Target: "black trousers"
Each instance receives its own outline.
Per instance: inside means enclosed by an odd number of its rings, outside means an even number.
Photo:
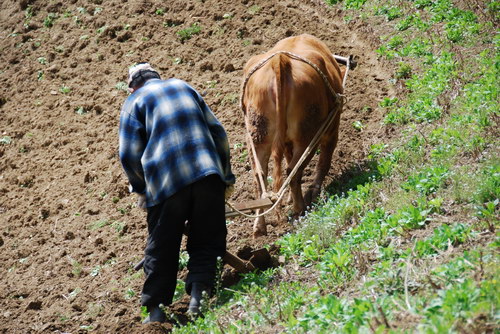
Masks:
[[[144,270],[146,275],[142,293],[141,302],[144,306],[168,305],[172,303],[177,281],[180,247],[186,221],[189,225],[187,244],[187,250],[189,257],[186,290],[190,294],[192,282],[200,282],[212,287],[215,281],[217,258],[225,256],[227,230],[225,222],[225,203],[224,199],[225,185],[218,175],[210,175],[182,189],[159,205],[149,208],[147,217],[149,234],[145,254]]]

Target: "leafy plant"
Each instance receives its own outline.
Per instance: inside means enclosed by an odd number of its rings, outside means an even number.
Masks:
[[[431,168],[426,169],[416,174],[409,176],[408,181],[402,184],[401,187],[406,190],[415,190],[421,194],[428,195],[437,191],[441,186],[449,175],[448,169],[444,167],[440,166],[436,166]]]
[[[12,142],[12,138],[9,136],[2,136],[4,137],[0,138],[0,144],[5,145],[11,144]]]
[[[385,16],[388,22],[398,18],[402,16],[402,11],[398,8],[400,7],[385,5],[375,10],[375,15],[378,15]]]
[[[83,270],[81,263],[75,260],[72,260],[71,263],[72,268],[72,272],[73,276],[78,277],[82,274]]]
[[[87,113],[87,112],[83,106],[79,106],[75,108],[75,113],[79,115],[83,115]]]
[[[32,5],[28,5],[25,10],[24,12],[25,14],[25,19],[29,20],[30,19],[35,16],[35,12],[33,7]]]
[[[115,86],[115,89],[123,91],[128,93],[129,92],[127,83],[122,81],[118,82]]]
[[[48,28],[52,27],[54,23],[57,18],[57,14],[53,13],[48,13],[47,17],[44,19],[43,24],[44,26]]]
[[[179,263],[179,270],[186,268],[189,260],[189,255],[186,251],[182,251],[180,252]]]
[[[195,23],[194,23],[190,26],[177,32],[178,38],[179,36],[180,41],[184,41],[190,39],[195,35],[200,33],[202,28],[198,22],[197,22]]]
[[[135,297],[136,296],[136,292],[131,288],[127,288],[127,290],[125,292],[125,299],[131,299]]]
[[[254,15],[258,14],[261,10],[261,7],[257,5],[253,5],[247,10],[249,14]]]
[[[48,63],[46,58],[44,57],[40,57],[38,58],[37,59],[37,60],[40,64],[45,65],[49,64]]]
[[[359,131],[362,131],[364,127],[361,121],[357,120],[359,121],[354,121],[352,124],[353,128]]]
[[[400,62],[398,66],[398,68],[395,75],[397,79],[407,79],[411,76],[412,70],[411,65],[407,64],[409,63]]]
[[[345,0],[345,8],[348,9],[359,9],[368,1],[366,0]]]
[[[110,222],[109,221],[104,219],[105,220],[100,220],[90,223],[88,227],[91,230],[95,230],[100,229],[110,224]]]
[[[59,91],[64,94],[67,94],[71,92],[71,88],[67,86],[64,85],[60,87]]]

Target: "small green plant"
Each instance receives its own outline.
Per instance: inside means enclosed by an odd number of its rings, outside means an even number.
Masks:
[[[48,28],[52,27],[54,23],[57,18],[57,14],[53,13],[48,13],[47,17],[44,19],[43,24],[44,26]]]
[[[99,34],[101,34],[105,32],[107,28],[107,25],[103,25],[105,26],[100,26],[102,27],[98,28],[96,32]]]
[[[127,83],[122,81],[118,82],[115,86],[115,89],[123,91],[128,93],[129,92]]]
[[[352,124],[353,128],[359,131],[362,131],[364,127],[364,126],[361,121],[357,120],[359,121],[354,121]]]
[[[71,92],[71,88],[67,86],[64,85],[60,87],[59,91],[64,94],[67,94]]]
[[[82,330],[89,331],[89,332],[94,330],[94,326],[90,325],[81,325],[78,327]]]
[[[252,15],[256,15],[257,14],[261,11],[261,7],[257,5],[252,5],[252,6],[248,8],[247,12]]]
[[[404,31],[411,27],[414,21],[414,15],[409,15],[401,20],[395,25],[395,29],[399,31]]]
[[[78,261],[74,260],[72,260],[71,263],[72,268],[72,272],[73,276],[78,277],[82,274],[83,270],[82,266]]]
[[[164,15],[165,11],[163,8],[160,8],[156,10],[155,13],[156,15],[160,15],[160,16]]]
[[[123,236],[126,230],[126,223],[124,222],[116,221],[111,224],[111,225],[114,230],[121,236]]]
[[[74,16],[73,18],[73,22],[78,26],[79,26],[83,23],[81,19],[77,16]]]
[[[27,8],[26,7],[24,14],[25,12],[25,19],[29,20],[30,19],[33,17],[34,17],[35,13],[32,5],[28,5]]]
[[[178,279],[177,281],[176,288],[174,293],[173,300],[174,301],[180,300],[184,295],[185,293],[185,282],[182,280]]]
[[[98,276],[100,274],[101,270],[102,269],[100,265],[98,265],[92,269],[89,275],[92,277]]]
[[[0,144],[5,145],[11,144],[12,142],[12,138],[9,136],[2,136],[4,137],[0,138]]]
[[[402,16],[402,12],[401,11],[398,7],[394,6],[381,6],[383,7],[377,9],[375,13],[375,15],[385,16],[387,21],[391,21],[398,18]]]
[[[88,225],[88,228],[91,230],[96,230],[104,227],[110,224],[111,223],[107,220],[100,220],[93,222]]]
[[[136,296],[136,292],[131,288],[127,288],[126,292],[125,290],[125,296],[124,294],[125,299],[131,299],[135,297]]]
[[[79,115],[85,115],[87,112],[83,106],[79,106],[75,108],[75,113]]]
[[[212,89],[215,88],[218,82],[218,80],[212,80],[210,81],[206,81],[207,86]]]
[[[229,104],[236,104],[239,100],[239,94],[237,93],[230,93],[226,95],[225,95],[221,102],[221,106],[222,104],[223,106]]]
[[[348,9],[359,9],[365,4],[367,0],[345,0],[345,8]]]
[[[38,58],[37,59],[37,60],[40,64],[45,65],[49,64],[48,63],[46,58],[44,57],[40,57]]]
[[[194,23],[190,26],[177,32],[177,36],[179,37],[180,41],[184,41],[190,39],[195,35],[200,33],[202,28],[198,22],[197,22],[195,23]]]
[[[245,148],[241,153],[238,159],[240,163],[243,163],[247,161],[248,156],[248,152]]]
[[[379,102],[379,106],[383,108],[387,108],[395,105],[398,101],[398,99],[396,98],[392,98],[384,97],[382,101]]]
[[[181,251],[179,257],[179,270],[186,268],[189,261],[189,254],[185,251]]]
[[[117,211],[119,212],[123,215],[127,214],[129,212],[129,208],[125,208],[121,207],[116,209],[118,210]]]
[[[149,313],[146,306],[141,306],[141,313],[140,311],[141,322],[145,320],[148,317]]]
[[[397,79],[406,79],[410,78],[412,71],[411,65],[407,63],[403,62],[400,62],[396,71],[395,75]]]
[[[409,176],[408,181],[401,185],[402,188],[409,191],[414,190],[423,195],[428,195],[433,193],[437,191],[443,184],[449,176],[449,172],[447,168],[439,166],[436,166],[431,168],[427,168],[420,172]]]

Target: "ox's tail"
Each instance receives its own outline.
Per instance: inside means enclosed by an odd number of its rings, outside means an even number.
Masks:
[[[275,74],[276,81],[275,92],[276,118],[276,130],[272,145],[273,171],[273,188],[274,192],[278,192],[283,182],[282,171],[282,163],[284,152],[287,128],[286,113],[287,115],[286,104],[287,100],[286,79],[287,73],[290,69],[290,61],[288,57],[282,54],[278,54],[271,60],[271,65]]]

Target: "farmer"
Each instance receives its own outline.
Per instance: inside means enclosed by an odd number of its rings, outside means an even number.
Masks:
[[[202,296],[209,295],[214,284],[216,273],[217,258],[224,256],[226,249],[225,199],[232,191],[235,178],[231,170],[228,140],[224,129],[198,92],[182,80],[176,79],[161,80],[158,72],[147,63],[140,63],[129,68],[128,86],[131,93],[121,109],[119,135],[119,153],[121,162],[130,183],[130,190],[138,195],[137,206],[147,210],[148,237],[143,268],[146,276],[142,291],[141,304],[147,307],[149,315],[143,322],[166,322],[166,316],[159,304],[167,305],[171,304],[176,287],[181,240],[187,224],[187,249],[189,256],[186,290],[191,296],[188,312],[194,315],[199,315]]]

